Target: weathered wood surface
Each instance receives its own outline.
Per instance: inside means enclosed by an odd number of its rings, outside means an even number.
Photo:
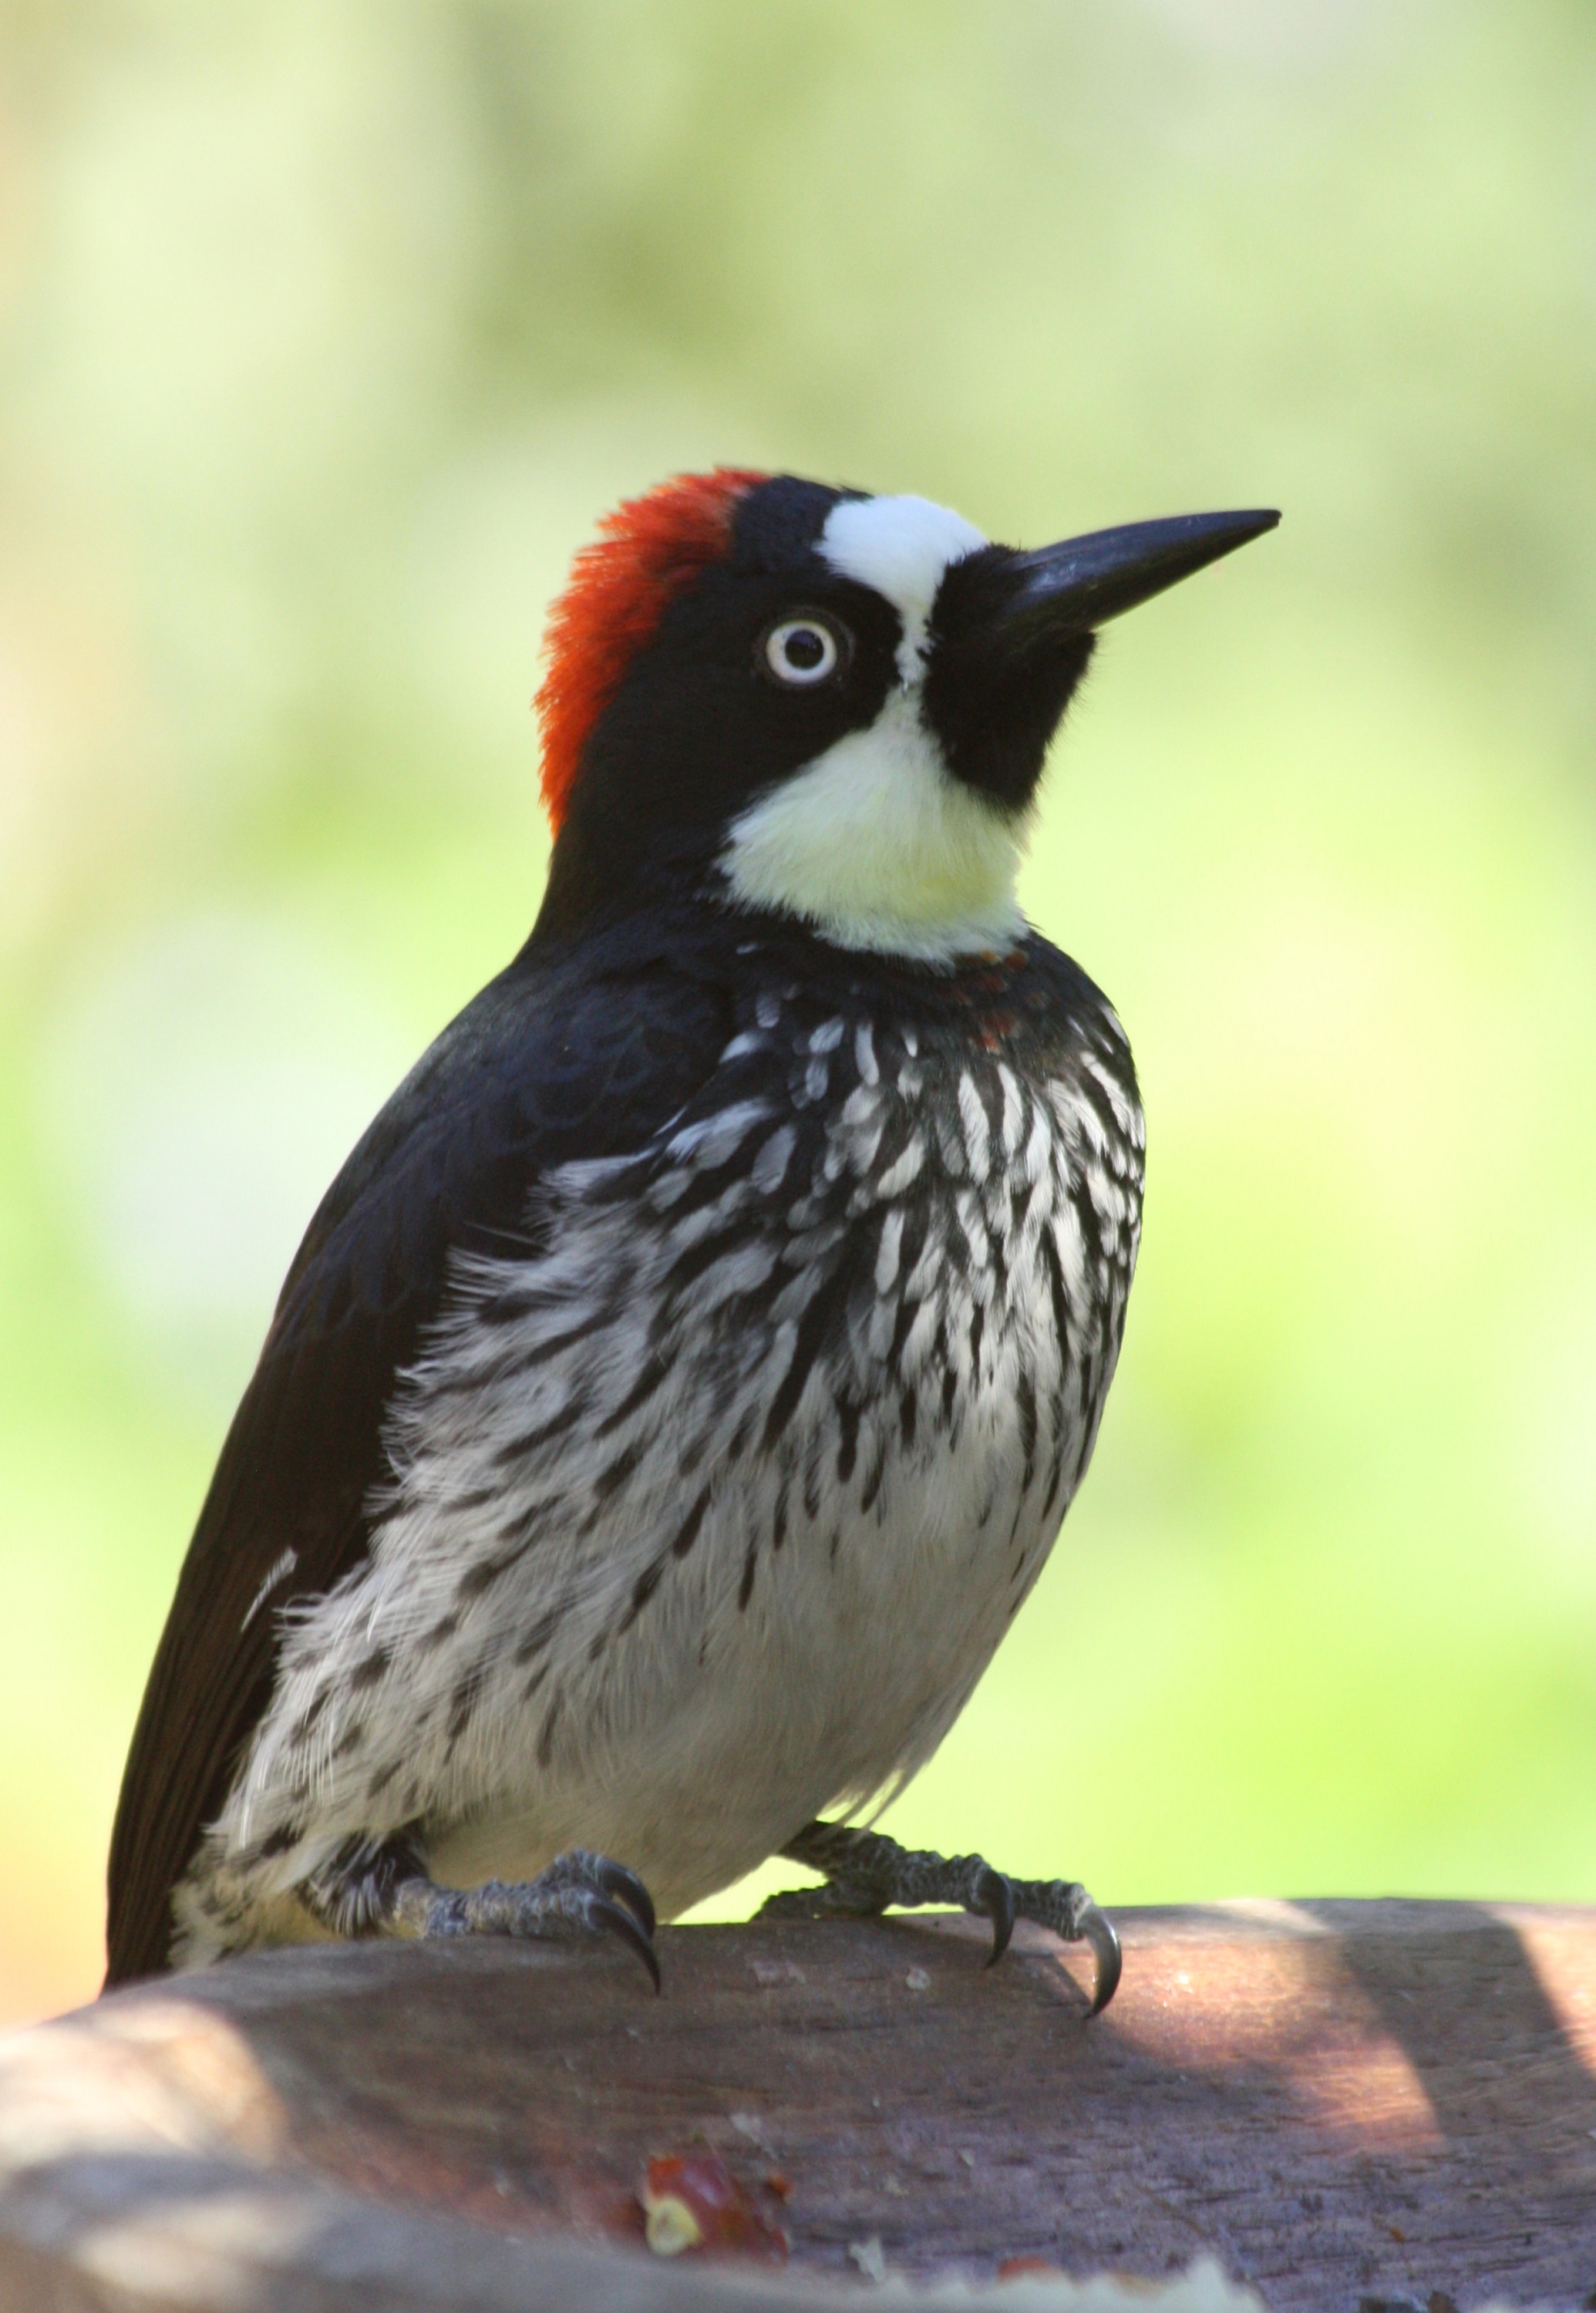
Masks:
[[[962,1918],[664,1930],[662,1999],[626,1954],[576,1955],[512,1946],[304,1948],[135,1989],[12,2041],[0,2062],[0,2305],[706,2304],[707,2271],[646,2256],[636,2192],[648,2157],[710,2147],[788,2230],[794,2268],[857,2282],[864,2244],[904,2274],[992,2276],[1003,2258],[1036,2255],[1080,2274],[1109,2267],[1158,2277],[1209,2251],[1274,2308],[1354,2308],[1370,2298],[1586,2305],[1596,2290],[1596,1911],[1426,1904],[1270,1904],[1119,1914],[1127,1956],[1122,1992],[1104,2018],[1082,2023],[1083,1958],[1023,1927],[1001,1968],[982,1966],[984,1930]],[[137,2231],[150,2207],[229,2206],[255,2194],[254,2238],[323,2243],[273,2281],[215,2294],[127,2294],[103,2241],[145,2238],[144,2266],[165,2288],[181,2268]],[[578,2244],[618,2246],[598,2294]],[[750,2304],[790,2294],[790,2281],[750,2281]]]

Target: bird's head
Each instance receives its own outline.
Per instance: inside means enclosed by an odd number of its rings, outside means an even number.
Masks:
[[[958,514],[914,496],[870,496],[792,478],[724,469],[675,479],[618,508],[583,550],[551,616],[542,690],[542,789],[556,840],[540,932],[556,936],[637,905],[694,894],[736,909],[795,917],[836,944],[940,962],[1008,944],[1020,927],[1013,888],[1046,748],[1091,655],[1096,627],[1274,525],[1274,512],[1217,513],[1131,525],[1027,552],[992,544]]]

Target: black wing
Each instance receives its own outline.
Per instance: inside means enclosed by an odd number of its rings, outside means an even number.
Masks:
[[[162,1969],[168,1962],[172,1897],[205,1827],[220,1811],[242,1751],[270,1700],[282,1606],[323,1592],[360,1562],[367,1543],[367,1497],[384,1472],[382,1425],[397,1374],[414,1359],[424,1329],[438,1312],[454,1253],[525,1244],[529,1190],[543,1169],[566,1159],[635,1148],[704,1082],[731,1033],[727,1000],[717,988],[657,961],[605,971],[547,968],[529,950],[440,1036],[360,1142],[319,1209],[289,1272],[256,1370],[231,1426],[182,1570],[136,1726],[113,1832],[109,1869],[108,1986]],[[291,1551],[293,1560],[263,1602],[261,1587]]]

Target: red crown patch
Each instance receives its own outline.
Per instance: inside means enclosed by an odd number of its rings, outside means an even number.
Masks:
[[[545,633],[546,672],[534,700],[542,730],[542,790],[551,829],[557,834],[564,818],[586,740],[637,648],[653,633],[673,596],[727,549],[736,504],[745,491],[768,478],[757,471],[719,467],[708,474],[678,476],[620,506],[602,520],[598,540],[578,551],[567,585],[552,604]]]

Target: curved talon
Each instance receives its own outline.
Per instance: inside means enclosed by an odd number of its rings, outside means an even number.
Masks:
[[[1006,1876],[986,1866],[975,1886],[975,1901],[992,1921],[994,1944],[985,1966],[992,1968],[1001,1958],[1010,1941],[1016,1917],[1015,1894],[1012,1885]]]
[[[603,1858],[595,1877],[604,1895],[620,1903],[635,1916],[646,1938],[652,1939],[657,1924],[655,1906],[647,1886],[638,1876],[623,1866]]]
[[[1094,1996],[1087,2012],[1087,2021],[1100,2013],[1113,1999],[1120,1980],[1123,1965],[1123,1953],[1117,1932],[1109,1918],[1093,1903],[1084,1911],[1075,1934],[1090,1944],[1096,1959],[1096,1985]]]
[[[607,1929],[622,1939],[639,1957],[649,1973],[657,1995],[663,1988],[659,1961],[650,1940],[630,1909],[602,1895],[594,1895],[587,1918],[590,1925]]]

